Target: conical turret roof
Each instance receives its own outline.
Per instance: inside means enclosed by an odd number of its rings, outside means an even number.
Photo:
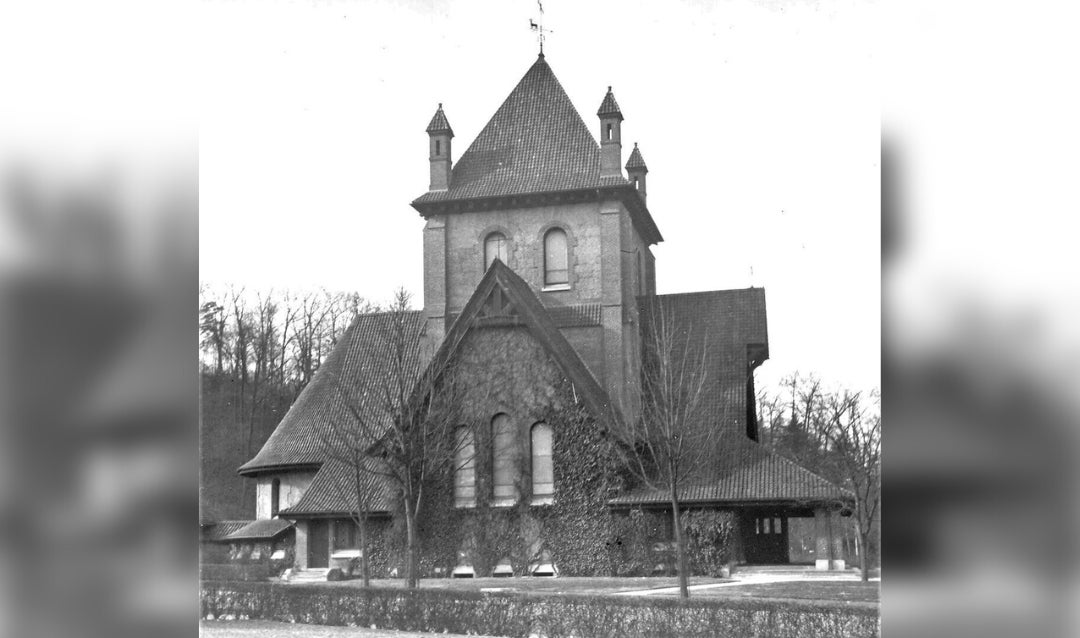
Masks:
[[[625,166],[628,172],[633,169],[637,169],[647,173],[648,169],[638,147],[638,145],[635,141],[634,147]]]
[[[442,103],[439,103],[438,108],[427,128],[425,132],[432,133],[449,133],[450,137],[455,136],[443,110]]]
[[[611,85],[609,88],[597,113],[598,117],[617,116],[621,121],[623,118],[620,108],[617,103],[613,94]]]

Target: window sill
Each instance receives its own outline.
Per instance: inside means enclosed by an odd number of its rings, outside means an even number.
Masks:
[[[495,499],[490,502],[491,507],[511,507],[517,504],[518,500],[517,498],[499,498]]]
[[[571,286],[568,284],[553,284],[551,285],[546,285],[541,288],[541,292],[546,292],[567,291],[571,289]]]
[[[466,503],[455,503],[455,509],[475,509],[476,505],[475,501],[471,501]]]
[[[548,495],[546,496],[539,496],[531,498],[531,506],[538,506],[553,505],[553,496]]]

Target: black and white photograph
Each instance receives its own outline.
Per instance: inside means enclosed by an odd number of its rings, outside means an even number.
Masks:
[[[551,638],[1069,636],[1079,625],[1076,514],[1080,354],[1074,223],[1080,95],[1070,82],[1077,11],[1051,4],[858,0],[247,0],[39,2],[0,7],[0,637],[409,638],[427,636]]]

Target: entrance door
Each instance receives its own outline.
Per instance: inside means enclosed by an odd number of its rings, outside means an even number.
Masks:
[[[788,552],[788,524],[787,517],[778,513],[756,513],[751,516],[748,521],[750,527],[747,531],[745,548],[747,562],[753,564],[785,564],[789,563]]]
[[[308,551],[308,568],[325,568],[329,567],[329,522],[326,520],[312,520],[309,526]]]

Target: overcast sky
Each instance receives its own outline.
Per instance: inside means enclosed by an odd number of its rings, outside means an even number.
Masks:
[[[759,385],[769,385],[792,371],[814,372],[828,382],[864,389],[879,386],[880,338],[879,101],[873,4],[836,1],[823,3],[740,0],[729,2],[545,1],[546,59],[589,127],[597,128],[596,111],[609,84],[623,110],[624,160],[636,140],[649,167],[649,207],[666,241],[655,247],[659,293],[763,286],[766,290],[771,357],[758,371]],[[207,283],[296,289],[323,286],[383,302],[402,285],[422,304],[422,220],[408,203],[427,190],[428,170],[426,126],[440,101],[455,132],[454,156],[459,157],[537,57],[537,40],[528,23],[541,17],[535,0],[502,0],[497,2],[225,3],[204,5],[200,102],[200,278]]]

